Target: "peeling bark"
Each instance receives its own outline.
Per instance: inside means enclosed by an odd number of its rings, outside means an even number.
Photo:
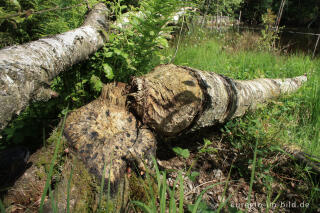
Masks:
[[[28,104],[32,100],[48,100],[51,92],[46,92],[46,87],[53,78],[57,76],[60,72],[65,71],[74,64],[87,59],[89,55],[95,52],[102,47],[107,38],[104,35],[103,31],[107,30],[107,14],[108,10],[104,4],[100,3],[95,6],[89,14],[82,26],[74,30],[69,31],[65,33],[54,36],[41,39],[21,45],[8,47],[0,50],[0,131],[6,126],[13,116],[19,114]]]

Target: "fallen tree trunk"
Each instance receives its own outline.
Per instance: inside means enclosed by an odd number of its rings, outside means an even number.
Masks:
[[[234,80],[222,75],[186,67],[171,65],[162,65],[155,68],[154,71],[142,77],[134,78],[131,84],[131,90],[129,96],[130,106],[137,114],[141,119],[143,123],[156,131],[156,132],[165,136],[174,136],[187,131],[195,131],[207,127],[223,123],[233,118],[242,116],[248,111],[256,108],[259,104],[263,103],[272,98],[280,96],[282,94],[294,92],[307,80],[307,76],[301,76],[293,78],[281,79],[259,79],[246,81]]]
[[[72,112],[68,115],[64,129],[64,143],[70,147],[68,157],[61,161],[66,163],[60,166],[64,174],[58,174],[60,181],[56,184],[53,196],[61,212],[67,208],[67,191],[72,169],[74,173],[71,179],[70,209],[76,211],[80,210],[97,209],[101,178],[105,179],[105,190],[110,182],[113,202],[117,202],[116,208],[123,209],[128,199],[128,185],[125,174],[129,165],[137,164],[132,167],[144,170],[146,166],[152,165],[151,157],[155,155],[156,148],[156,135],[163,137],[172,137],[224,122],[235,117],[241,116],[249,110],[255,109],[257,105],[282,94],[295,91],[307,80],[306,76],[286,79],[259,79],[247,81],[239,81],[217,74],[171,64],[157,66],[153,72],[141,77],[133,78],[132,82],[128,85],[121,83],[112,83],[104,86],[101,96],[96,100]],[[32,166],[13,187],[5,198],[6,205],[16,206],[39,205],[39,201],[46,177],[45,170],[48,165],[53,148],[37,152],[40,157],[31,157],[34,161]],[[37,182],[41,183],[38,191],[27,196],[36,196],[30,200],[20,199],[22,191],[35,192],[34,188]],[[45,207],[46,212],[51,212],[51,200],[47,200]],[[51,136],[51,140],[56,141],[57,132]],[[104,200],[103,206],[108,206],[108,202]],[[59,155],[63,155],[62,149]]]
[[[248,81],[237,81],[218,74],[170,64],[157,66],[152,72],[144,76],[134,78],[129,85],[122,84],[111,84],[104,86],[101,96],[96,100],[70,113],[66,121],[64,134],[74,151],[87,167],[90,172],[100,179],[105,178],[116,189],[117,183],[122,177],[129,162],[136,162],[141,169],[146,165],[151,165],[151,158],[156,150],[156,135],[162,137],[174,137],[192,131],[200,130],[202,128],[225,122],[235,117],[241,116],[250,109],[254,109],[259,104],[284,93],[296,91],[307,79],[305,75],[289,79],[260,79]],[[103,173],[104,164],[108,165],[105,173]]]
[[[107,15],[108,10],[104,4],[101,3],[96,5],[88,15],[82,26],[74,30],[69,31],[65,33],[54,36],[41,39],[18,46],[13,46],[0,50],[0,131],[6,126],[13,116],[20,113],[28,104],[32,100],[48,100],[51,96],[50,91],[45,88],[53,78],[57,76],[60,72],[65,71],[74,64],[87,59],[89,55],[95,52],[102,47],[106,39],[104,32],[108,28]]]

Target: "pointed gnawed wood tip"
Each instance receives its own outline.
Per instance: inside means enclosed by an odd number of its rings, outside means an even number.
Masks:
[[[284,79],[279,81],[280,83],[280,87],[281,93],[290,93],[295,91],[301,87],[308,79],[306,75],[301,75],[303,76],[296,76],[298,77]]]
[[[106,104],[111,105],[115,105],[121,107],[125,107],[126,103],[126,101],[127,87],[126,89],[127,84],[119,82],[115,82],[113,83],[105,84],[102,89],[101,96],[100,94],[100,99],[104,100]]]

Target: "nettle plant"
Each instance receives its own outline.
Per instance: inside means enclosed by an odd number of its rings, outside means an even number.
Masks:
[[[172,26],[167,26],[172,20],[174,15],[179,9],[181,5],[181,1],[175,0],[143,0],[139,2],[140,6],[136,8],[133,7],[129,8],[121,3],[124,0],[119,0],[116,2],[111,3],[111,10],[116,16],[117,20],[112,26],[112,32],[107,32],[109,40],[105,45],[101,51],[97,52],[93,58],[92,68],[99,74],[89,79],[95,91],[100,91],[102,83],[108,80],[113,80],[127,82],[130,76],[143,74],[151,70],[155,63],[160,63],[166,58],[161,53],[160,49],[168,47],[168,42],[166,38],[173,30]],[[131,11],[126,13],[122,14],[123,9]]]

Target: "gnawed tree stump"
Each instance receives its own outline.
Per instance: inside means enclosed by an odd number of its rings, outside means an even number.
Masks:
[[[144,76],[134,78],[129,85],[119,84],[111,84],[104,86],[101,96],[96,100],[81,108],[70,113],[67,119],[64,133],[70,145],[92,174],[104,178],[115,186],[124,173],[129,161],[137,162],[142,169],[144,163],[149,166],[151,155],[155,155],[156,145],[155,135],[165,137],[177,136],[186,132],[199,130],[204,127],[212,126],[218,123],[222,123],[235,117],[242,116],[246,111],[254,109],[259,104],[264,102],[273,97],[277,97],[283,93],[292,92],[297,89],[307,80],[306,75],[290,79],[260,79],[248,81],[237,81],[217,74],[169,64],[156,67],[152,72]],[[107,166],[107,172],[102,175],[105,162]]]
[[[173,137],[199,130],[203,128],[223,123],[235,117],[241,116],[249,110],[255,109],[258,105],[274,97],[297,90],[307,79],[306,75],[288,79],[261,79],[246,81],[239,81],[217,74],[170,64],[157,66],[152,72],[144,76],[134,78],[128,85],[121,83],[112,83],[104,86],[101,96],[92,102],[72,112],[68,115],[64,129],[65,140],[72,150],[70,155],[75,157],[73,167],[77,174],[73,180],[71,209],[76,210],[90,205],[92,209],[96,209],[97,204],[91,201],[97,199],[97,192],[83,194],[82,188],[91,188],[90,184],[95,183],[92,191],[99,186],[102,177],[106,183],[111,183],[112,188],[111,192],[113,198],[123,203],[127,201],[126,196],[125,172],[131,162],[135,163],[140,169],[144,169],[145,165],[151,166],[151,157],[156,154],[156,137]],[[55,192],[56,199],[62,211],[66,208],[66,188],[67,180],[70,175],[71,164],[70,162],[63,165],[64,173],[56,187]],[[79,177],[83,176],[84,181],[79,184]],[[45,207],[50,211],[50,200]],[[106,173],[102,172],[106,164]],[[90,200],[84,203],[79,200]]]
[[[140,168],[144,168],[144,161],[148,161],[146,165],[150,165],[152,156],[155,156],[156,144],[156,140],[152,131],[142,124],[126,107],[125,84],[121,83],[115,84],[112,83],[104,86],[100,97],[94,101],[83,107],[70,113],[66,121],[64,134],[71,146],[90,171],[100,179],[102,177],[106,179],[106,183],[111,182],[111,186],[116,186],[118,182],[124,174],[128,162],[136,162]],[[107,166],[105,175],[103,172],[105,162]]]
[[[67,195],[68,187],[70,192],[69,203],[70,212],[96,212],[98,208],[101,188],[101,183],[96,176],[89,172],[86,166],[73,151],[66,151],[67,141],[65,137],[62,137],[62,143],[66,147],[60,147],[58,154],[60,157],[55,163],[55,167],[50,186],[53,190],[52,194],[53,200],[47,195],[43,209],[45,213],[55,212],[51,205],[56,205],[59,212],[66,212],[67,206]],[[38,212],[42,195],[44,190],[49,168],[53,157],[56,144],[59,139],[59,135],[62,130],[61,123],[53,132],[47,142],[49,145],[38,150],[37,152],[33,153],[27,163],[27,169],[20,178],[16,181],[12,187],[8,187],[8,192],[1,191],[0,198],[5,206],[7,212]],[[101,198],[101,205],[102,209],[109,207],[118,212],[123,211],[128,201],[129,189],[128,180],[124,174],[117,182],[117,194],[113,193],[111,199],[107,201],[107,196],[105,192]]]

